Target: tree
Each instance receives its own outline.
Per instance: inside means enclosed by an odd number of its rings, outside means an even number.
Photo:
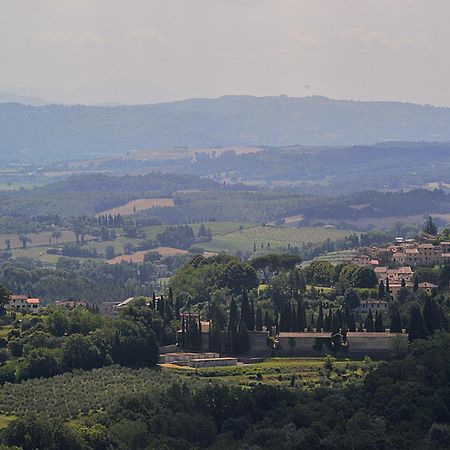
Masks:
[[[424,304],[423,309],[423,316],[424,320],[427,330],[430,335],[434,333],[437,330],[445,329],[445,327],[441,320],[442,315],[441,309],[435,299],[431,299],[427,297]]]
[[[414,277],[413,292],[417,292],[419,288],[419,281],[417,276]]]
[[[262,310],[260,306],[261,305],[258,305],[256,311],[256,319],[255,321],[256,331],[262,331],[263,327],[263,323]]]
[[[450,265],[444,265],[441,270],[439,277],[439,288],[442,289],[448,289],[450,286]]]
[[[11,249],[11,241],[10,239],[6,239],[5,242],[7,252],[8,251],[12,250]]]
[[[26,249],[27,245],[27,244],[32,243],[32,239],[25,235],[20,235],[18,239],[21,241],[22,245],[22,249]]]
[[[391,317],[390,332],[393,333],[401,333],[402,331],[401,319],[399,310],[397,305],[393,304],[391,307]]]
[[[112,245],[105,247],[105,255],[107,260],[113,259],[115,256],[115,249]]]
[[[228,323],[229,345],[230,349],[233,353],[237,353],[238,347],[237,337],[238,331],[238,311],[236,302],[234,298],[232,298],[230,305],[229,319]]]
[[[427,221],[424,226],[424,232],[430,235],[436,236],[438,233],[438,229],[436,225],[434,223],[431,216],[429,216]]]
[[[321,332],[324,327],[324,320],[323,307],[321,301],[319,304],[319,312],[317,321],[316,330],[317,332]]]
[[[383,280],[380,280],[378,290],[378,298],[381,300],[385,298],[386,293],[385,286]]]
[[[344,307],[349,310],[353,310],[359,307],[361,302],[358,293],[353,289],[349,289],[345,292],[344,299]]]
[[[221,284],[225,287],[229,288],[233,293],[237,295],[245,290],[249,290],[257,287],[258,283],[257,275],[255,269],[250,265],[237,260],[233,260],[226,264],[221,275]]]
[[[244,324],[247,330],[251,330],[252,328],[251,308],[249,303],[247,291],[242,292],[241,314],[241,325]]]
[[[409,331],[409,339],[411,342],[417,339],[427,339],[428,333],[424,319],[419,307],[417,304],[413,304],[410,310],[410,319],[408,331]]]
[[[6,311],[6,305],[8,304],[9,300],[9,294],[4,287],[0,285],[0,315],[4,315]]]
[[[373,317],[372,312],[372,310],[369,310],[369,312],[365,320],[364,324],[364,328],[365,328],[367,332],[374,332],[375,330],[375,326]]]
[[[376,332],[385,332],[385,328],[383,322],[382,314],[378,312],[376,312],[374,330]]]
[[[62,235],[61,231],[57,230],[52,232],[51,237],[55,239],[57,246],[59,242],[59,240],[62,236]]]

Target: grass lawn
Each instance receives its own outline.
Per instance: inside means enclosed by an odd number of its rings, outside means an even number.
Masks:
[[[17,418],[15,417],[17,416],[9,415],[0,415],[0,429],[2,429],[6,428],[11,421]]]

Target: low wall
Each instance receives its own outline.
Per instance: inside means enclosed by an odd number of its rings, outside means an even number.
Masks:
[[[342,346],[341,350],[338,354],[349,357],[358,358],[366,356],[384,358],[388,357],[394,353],[396,354],[406,352],[408,345],[408,334],[404,333],[390,333],[384,332],[380,333],[360,332],[348,332]],[[315,333],[279,333],[276,349],[276,354],[280,356],[318,356],[333,353],[332,341],[330,333]]]

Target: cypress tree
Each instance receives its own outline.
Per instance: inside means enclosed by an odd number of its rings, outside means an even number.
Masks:
[[[384,280],[380,280],[378,290],[378,296],[380,300],[385,298],[386,291],[385,288],[383,281]]]
[[[427,330],[430,335],[434,333],[437,330],[443,329],[441,322],[441,314],[439,306],[436,301],[431,299],[427,297],[424,304],[423,309],[423,316]]]
[[[178,296],[177,295],[175,302],[175,315],[177,320],[181,319],[180,318],[180,309],[181,309],[180,305],[180,301]]]
[[[340,332],[339,321],[337,314],[334,314],[333,316],[332,314],[330,330],[332,334],[335,334]]]
[[[301,300],[297,300],[297,325],[296,330],[303,333],[306,326],[305,315],[305,311]]]
[[[349,319],[348,326],[348,331],[352,332],[356,332],[356,324],[353,312],[352,312]]]
[[[248,351],[250,345],[249,338],[249,334],[247,329],[245,325],[245,323],[241,323],[241,324],[239,328],[237,339],[237,352],[238,354],[242,354]]]
[[[428,336],[428,332],[426,326],[423,316],[418,305],[412,305],[410,312],[409,335],[409,339],[411,342],[417,339],[424,339]]]
[[[390,298],[390,286],[389,279],[387,276],[385,286],[385,291],[386,297],[389,296]]]
[[[331,330],[332,311],[331,308],[330,308],[328,313],[326,317],[325,316],[323,331],[326,332],[330,332]]]
[[[250,326],[249,331],[254,331],[255,329],[255,308],[254,301],[253,297],[252,297],[250,305]]]
[[[404,278],[402,278],[401,281],[401,287],[406,287],[406,282]]]
[[[261,307],[258,304],[256,311],[256,321],[255,319],[256,325],[256,331],[262,331],[263,327],[263,320]]]
[[[402,331],[401,319],[399,311],[397,305],[393,305],[391,311],[391,317],[390,332],[393,333],[401,333]]]
[[[294,306],[295,305],[291,304],[290,311],[290,326],[289,331],[298,331],[298,327],[296,311]]]
[[[247,330],[251,329],[251,310],[250,305],[248,299],[248,295],[246,291],[245,290],[242,294],[241,315],[241,323],[245,324]]]
[[[185,317],[183,314],[182,319],[182,336],[181,338],[182,348],[185,348],[186,342],[186,336],[185,321]]]
[[[323,307],[321,301],[319,304],[319,312],[317,321],[316,330],[317,332],[321,332],[324,326],[324,322]]]
[[[173,295],[173,291],[171,287],[169,287],[168,296],[168,304],[172,309],[174,308]]]
[[[367,332],[373,332],[375,327],[374,326],[374,318],[373,320],[372,310],[369,310],[369,312],[366,318],[364,325]]]
[[[415,276],[414,278],[413,291],[413,292],[417,292],[419,288],[419,282],[418,277]]]
[[[233,353],[237,353],[237,344],[238,322],[238,313],[236,301],[233,297],[230,303],[230,311],[229,316],[228,327],[229,341],[230,349]]]
[[[381,313],[376,312],[375,323],[375,331],[378,332],[384,332],[385,330],[384,324],[383,323],[383,319]]]

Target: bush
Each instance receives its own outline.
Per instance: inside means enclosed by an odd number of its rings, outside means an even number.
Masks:
[[[23,346],[22,342],[18,339],[13,339],[8,342],[8,348],[12,355],[12,356],[17,357],[21,357],[23,352]]]
[[[0,364],[4,364],[7,360],[8,359],[8,355],[6,351],[5,350],[1,350],[0,353]]]

